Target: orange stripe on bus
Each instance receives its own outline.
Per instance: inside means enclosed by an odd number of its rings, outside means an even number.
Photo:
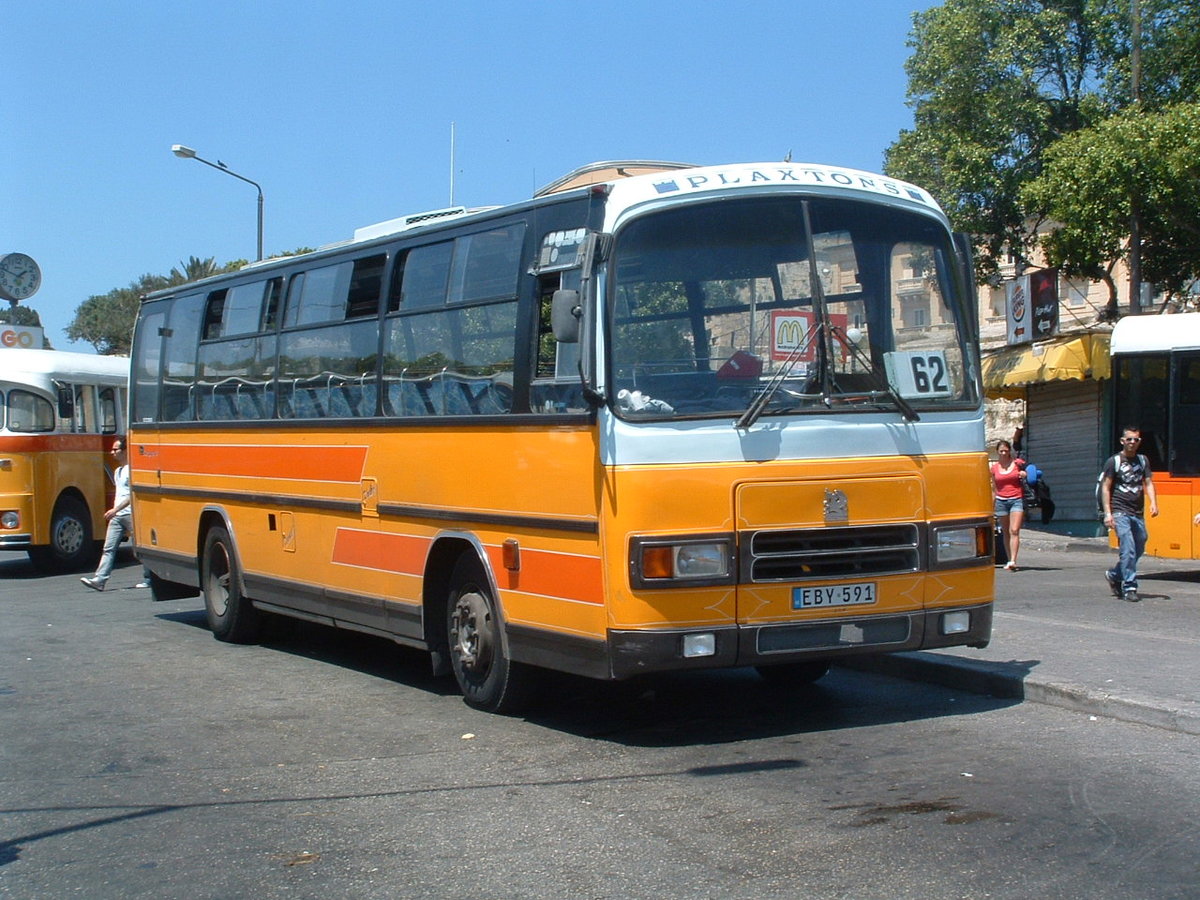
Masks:
[[[417,576],[423,574],[426,558],[431,541],[427,538],[343,528],[338,528],[335,535],[332,563]]]
[[[1193,480],[1189,479],[1174,480],[1167,478],[1161,478],[1155,477],[1153,481],[1157,495],[1187,496],[1193,492]]]
[[[108,449],[115,439],[115,435],[86,434],[42,434],[38,435],[6,435],[0,438],[0,452],[12,453],[17,452],[82,451],[100,452]]]
[[[143,455],[135,442],[135,468],[150,468],[172,473],[213,475],[352,483],[360,481],[363,476],[367,447],[361,446],[206,445],[160,444]]]
[[[603,605],[601,560],[597,557],[582,556],[520,548],[520,569],[515,572],[505,569],[503,563],[503,549],[499,547],[488,547],[488,554],[500,588],[548,597],[568,599],[590,604]]]

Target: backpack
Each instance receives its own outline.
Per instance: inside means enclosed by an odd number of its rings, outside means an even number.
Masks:
[[[1105,463],[1097,477],[1095,488],[1095,502],[1097,518],[1102,522],[1104,518],[1103,500],[1102,498],[1103,486],[1108,460]],[[1148,459],[1143,455],[1139,453],[1136,458],[1145,471],[1149,471]],[[1113,464],[1115,470],[1119,465],[1118,458],[1122,454],[1118,453],[1112,457]]]

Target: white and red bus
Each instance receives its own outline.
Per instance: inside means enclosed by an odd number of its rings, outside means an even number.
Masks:
[[[113,490],[109,451],[114,436],[124,430],[129,358],[37,349],[0,349],[0,550],[26,550],[37,566],[49,570],[79,569],[94,564],[105,523],[103,514],[111,502]]]
[[[505,207],[420,214],[366,229],[350,242],[150,295],[141,306],[135,339],[130,436],[136,546],[159,596],[202,592],[211,629],[224,641],[252,641],[264,614],[281,614],[376,634],[430,651],[436,670],[452,671],[471,705],[501,711],[515,708],[539,667],[613,680],[664,670],[754,665],[768,679],[811,682],[841,656],[989,642],[993,599],[992,524],[969,250],[927,192],[891,178],[832,166],[770,163],[693,168],[673,164],[609,163],[581,169],[525,202]]]

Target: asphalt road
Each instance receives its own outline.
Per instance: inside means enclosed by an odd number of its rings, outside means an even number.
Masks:
[[[486,715],[467,708],[448,682],[430,678],[425,656],[373,639],[286,622],[262,645],[238,648],[211,639],[196,599],[156,604],[132,586],[141,571],[127,559],[103,595],[85,590],[75,576],[37,577],[17,554],[0,555],[0,897],[359,898],[1011,898],[1195,898],[1200,875],[1200,738],[1012,699],[996,699],[839,668],[814,688],[793,695],[771,690],[749,671],[719,672],[614,687],[556,677],[539,706],[523,719]]]

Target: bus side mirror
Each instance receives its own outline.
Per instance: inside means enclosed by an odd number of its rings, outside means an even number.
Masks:
[[[578,290],[560,289],[555,291],[552,298],[551,313],[551,325],[555,340],[561,343],[577,343],[579,339],[582,313],[580,294]]]
[[[63,419],[71,419],[74,415],[74,400],[72,388],[63,386],[58,388],[57,394],[58,416]]]

